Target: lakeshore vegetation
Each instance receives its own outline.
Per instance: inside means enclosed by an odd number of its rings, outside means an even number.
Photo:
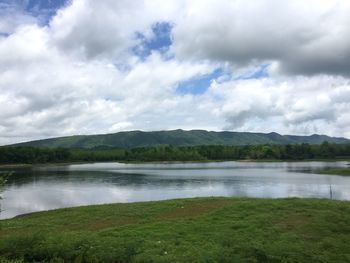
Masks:
[[[0,262],[6,262],[213,262],[341,262],[350,262],[350,202],[321,199],[259,199],[237,198],[194,198],[152,202],[100,205],[55,210],[30,214],[7,220],[0,220]]]
[[[325,168],[318,171],[315,171],[322,174],[330,174],[346,176],[350,176],[350,167],[346,167],[348,168]]]
[[[350,144],[335,144],[327,142],[321,144],[310,144],[306,143],[281,145],[273,144],[249,145],[241,146],[208,145],[198,146],[180,146],[164,145],[127,149],[108,147],[96,147],[91,149],[67,148],[48,148],[26,147],[0,147],[0,164],[23,164],[46,163],[71,162],[115,161],[180,161],[233,160],[304,160],[327,159],[350,159]]]

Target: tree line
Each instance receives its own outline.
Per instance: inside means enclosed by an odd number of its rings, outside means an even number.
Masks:
[[[0,164],[16,164],[21,163],[21,164],[44,163],[49,163],[70,161],[72,156],[70,149],[57,148],[59,149],[46,149],[30,147],[0,147]]]
[[[100,147],[92,149],[65,149],[61,148],[55,149],[48,149],[29,147],[0,147],[0,164],[35,163],[74,162],[85,161],[184,161],[226,160],[292,160],[325,159],[350,158],[350,144],[332,144],[324,141],[321,145],[315,145],[306,143],[281,145],[271,144],[256,145],[234,146],[215,145],[203,146],[178,146],[164,145],[152,147],[141,147],[130,149],[125,149],[104,147]]]

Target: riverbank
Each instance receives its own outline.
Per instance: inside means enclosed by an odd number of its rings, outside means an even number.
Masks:
[[[13,219],[0,221],[0,256],[12,260],[65,262],[348,262],[350,258],[348,247],[350,240],[350,202],[321,199],[258,199],[236,198],[195,198],[164,201],[121,204],[113,204],[62,209],[21,216]]]
[[[277,163],[284,162],[334,162],[345,161],[350,162],[350,158],[341,158],[323,159],[314,159],[292,160],[268,159],[251,159],[229,160],[203,160],[181,161],[134,161],[93,161],[59,162],[44,163],[22,164],[0,164],[0,169],[12,169],[29,168],[35,166],[40,166],[73,165],[86,164],[101,163],[112,163],[135,164],[165,164],[188,163],[208,163],[233,162],[231,161],[240,162],[257,162],[261,163],[266,162],[268,163],[273,162],[279,162]]]
[[[318,173],[323,174],[339,175],[346,176],[350,176],[350,167],[348,168],[327,168],[317,171]]]

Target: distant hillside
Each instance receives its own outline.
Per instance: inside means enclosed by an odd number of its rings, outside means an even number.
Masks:
[[[266,133],[230,132],[229,131],[217,132],[201,130],[192,130],[188,131],[180,130],[171,130],[169,131],[154,131],[150,132],[136,131],[120,132],[112,134],[92,135],[84,135],[64,137],[40,140],[16,144],[11,146],[28,146],[52,148],[62,147],[65,148],[84,148],[107,147],[132,148],[137,147],[161,145],[181,145],[186,146],[193,145],[243,145],[264,144],[268,143],[273,144],[287,144],[302,143],[319,144],[325,141],[333,143],[349,143],[350,139],[331,137],[324,135],[299,136],[289,135],[281,135],[277,133]]]

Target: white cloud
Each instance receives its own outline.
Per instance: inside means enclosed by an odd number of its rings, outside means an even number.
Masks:
[[[151,38],[152,34],[151,26],[157,22],[162,21],[167,21],[172,18],[177,5],[175,2],[166,3],[159,0],[149,1],[137,0],[133,1],[123,0],[116,1],[112,0],[97,1],[87,0],[75,0],[72,4],[58,12],[50,24],[55,42],[62,48],[67,51],[73,52],[90,58],[106,58],[115,59],[115,56],[120,56],[129,49],[140,43],[135,34],[139,32]]]
[[[215,114],[226,119],[228,123],[228,128],[246,130],[247,126],[254,130],[267,132],[275,129],[288,133],[292,132],[303,133],[309,133],[313,131],[335,135],[344,134],[346,130],[343,124],[344,119],[348,118],[347,113],[350,107],[350,100],[345,96],[340,99],[339,94],[348,95],[350,88],[349,80],[341,77],[319,76],[312,77],[288,77],[240,80],[233,80],[222,83],[213,83],[206,95],[207,99],[218,98],[210,103]],[[258,129],[252,128],[255,123],[259,123],[259,119],[265,123],[265,127],[257,126]],[[275,120],[279,120],[277,124]]]
[[[168,110],[174,111],[178,105],[176,99],[172,99],[175,84],[182,80],[190,78],[196,75],[208,73],[213,68],[204,62],[195,64],[173,60],[163,60],[159,53],[154,53],[144,61],[130,58],[129,71],[122,71],[105,61],[94,60],[90,61],[81,60],[64,52],[52,44],[51,34],[49,28],[41,28],[35,25],[26,25],[18,29],[16,33],[0,42],[0,65],[1,70],[0,77],[0,113],[2,120],[0,124],[3,136],[2,143],[15,141],[19,138],[30,139],[74,134],[101,133],[120,130],[133,127],[130,119],[136,118],[140,115],[155,114]],[[152,127],[150,123],[148,130]]]
[[[227,61],[239,66],[266,61],[278,62],[280,71],[291,74],[300,74],[309,75],[322,73],[331,74],[350,75],[350,19],[349,15],[350,9],[350,2],[346,0],[332,1],[333,0],[289,1],[265,0],[250,2],[239,0],[234,1],[226,0],[213,1],[209,0],[203,1],[196,0],[187,2],[187,6],[174,27],[174,52],[182,58],[203,59]]]
[[[74,0],[72,4],[60,10],[47,26],[39,26],[35,18],[20,19],[18,23],[6,26],[9,36],[0,38],[0,144],[64,135],[102,133],[131,129],[153,130],[182,128],[219,130],[224,129],[304,134],[316,132],[349,137],[350,116],[350,83],[349,76],[350,46],[349,5],[347,1],[291,1],[263,0],[256,2],[219,0],[193,1],[111,1]],[[140,59],[130,51],[138,42],[135,32],[142,32],[146,37],[153,38],[152,25],[163,20],[173,25],[172,37],[173,43],[166,57],[154,50],[148,58]],[[209,89],[202,95],[180,94],[176,92],[177,83],[214,71],[218,66],[225,67],[228,74],[213,81]],[[266,70],[270,77],[256,79],[241,79],[236,77],[254,75],[264,62],[270,63]],[[8,17],[15,18],[15,12],[7,12]],[[4,22],[0,17],[0,28]]]

